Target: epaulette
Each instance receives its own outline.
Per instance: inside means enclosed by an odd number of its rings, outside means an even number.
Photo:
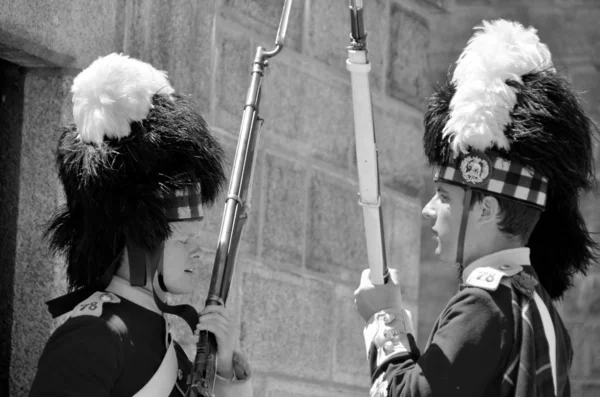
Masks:
[[[75,317],[87,315],[96,317],[100,317],[102,313],[103,309],[103,305],[106,303],[120,303],[120,298],[116,295],[110,292],[98,291],[93,294],[88,298],[77,305],[71,312],[69,317]]]
[[[468,277],[465,284],[468,286],[476,287],[491,291],[495,291],[503,280],[510,278],[522,272],[523,267],[519,265],[503,264],[485,267],[480,267],[473,270]]]

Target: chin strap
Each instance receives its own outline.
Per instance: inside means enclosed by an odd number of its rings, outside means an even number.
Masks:
[[[162,273],[156,271],[153,278],[153,294],[154,300],[158,308],[164,313],[172,314],[181,317],[190,327],[193,333],[195,331],[199,321],[198,317],[198,313],[194,308],[194,307],[188,304],[175,305],[171,306],[166,303],[166,292],[168,292],[163,280]]]
[[[469,212],[470,212],[470,208],[472,196],[472,189],[466,187],[465,194],[463,200],[463,207],[459,232],[457,247],[456,261],[457,265],[463,265],[464,256],[464,242],[465,238]]]
[[[190,327],[194,333],[199,322],[198,313],[194,307],[188,304],[174,305],[168,305],[166,294],[168,290],[164,282],[163,276],[164,260],[164,243],[159,248],[146,255],[146,260],[148,260],[150,264],[150,268],[153,272],[152,286],[154,301],[161,312],[175,315],[183,319]]]

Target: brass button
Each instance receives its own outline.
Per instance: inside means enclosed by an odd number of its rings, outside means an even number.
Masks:
[[[386,354],[390,354],[393,351],[394,347],[394,346],[393,342],[389,341],[388,341],[384,343],[383,348],[383,349]]]
[[[112,301],[112,300],[111,296],[107,293],[103,293],[100,297],[100,299],[104,302],[108,302]]]

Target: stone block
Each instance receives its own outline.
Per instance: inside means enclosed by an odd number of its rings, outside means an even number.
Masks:
[[[316,172],[311,183],[309,199],[309,240],[307,244],[307,267],[313,270],[334,275],[344,280],[355,282],[367,263],[366,246],[361,208],[357,202],[357,187],[348,185],[325,174]]]
[[[358,387],[364,387],[370,384],[369,373],[369,369],[364,342],[363,333],[362,333],[365,323],[358,313],[355,307],[353,293],[355,288],[350,288],[346,286],[338,285],[335,290],[335,313],[336,335],[335,356],[333,364],[333,381],[348,385],[352,385]],[[359,280],[356,280],[356,287]]]
[[[336,70],[346,74],[347,47],[350,43],[349,37],[351,29],[350,17],[347,2],[333,2],[325,0],[312,0],[311,5],[307,36],[309,41],[305,47],[305,52]],[[369,51],[369,60],[372,64],[371,81],[375,89],[381,89],[383,65],[387,50],[387,35],[388,17],[386,13],[386,2],[382,0],[376,0],[364,4],[364,18],[365,28],[368,34],[367,43]]]
[[[269,41],[261,41],[261,45],[269,50],[273,48],[283,8],[283,2],[275,2],[267,0],[225,0],[223,13],[229,18],[249,29],[258,33]],[[301,50],[305,1],[292,1],[292,7],[290,13],[285,39],[285,47],[299,51]]]
[[[389,203],[394,203],[393,210],[393,223],[392,242],[389,249],[389,266],[398,269],[401,276],[400,283],[403,293],[403,299],[408,302],[416,303],[418,300],[420,265],[420,235],[421,225],[420,206],[418,202],[414,200],[408,200],[401,197],[398,197]]]
[[[58,184],[54,162],[54,153],[59,137],[57,129],[67,120],[62,114],[68,108],[70,114],[70,92],[71,77],[27,75],[25,79],[24,93],[19,196],[14,277],[14,286],[11,371],[10,396],[26,396],[32,381],[39,356],[54,326],[44,304],[49,298],[57,296],[55,285],[61,283],[54,280],[56,264],[46,243],[42,238],[44,225],[58,205]]]
[[[350,24],[348,6],[348,2],[336,2],[325,0],[312,0],[307,31],[308,40],[305,50],[308,55],[326,64],[336,70],[341,71],[345,71],[345,62],[347,57],[346,48],[349,44]]]
[[[567,290],[560,302],[556,302],[555,305],[559,311],[563,320],[574,323],[585,320],[587,304],[583,301],[580,301],[581,289],[585,277],[579,275],[574,278],[574,286]]]
[[[241,332],[240,336],[241,348],[250,358],[255,371],[275,373],[308,379],[317,379],[323,381],[331,379],[331,365],[336,337],[334,323],[332,319],[334,293],[332,284],[300,275],[288,274],[253,263],[242,276]]]
[[[375,107],[374,115],[379,161],[380,179],[383,185],[411,196],[416,196],[423,187],[422,171],[426,166],[426,161],[422,147],[422,141],[423,129],[421,120],[409,115],[404,114],[401,110],[393,111],[385,111]]]
[[[600,317],[600,274],[591,274],[581,280],[577,302],[577,306],[588,316]]]
[[[275,59],[268,68],[263,82],[260,114],[265,120],[263,128],[266,137],[279,137],[285,140],[284,145],[293,145],[295,149],[306,151],[310,150],[313,131],[312,125],[314,117],[318,117],[317,112],[311,108],[310,104],[313,99],[311,95],[319,84],[314,78],[281,60]],[[300,102],[304,106],[299,106]]]
[[[575,380],[571,380],[572,388],[571,395],[574,397],[595,397],[600,395],[600,384],[597,380],[585,381]]]
[[[571,368],[571,375],[572,379],[588,379],[594,375],[597,379],[600,368],[600,361],[598,358],[599,351],[598,344],[599,340],[598,333],[599,330],[597,326],[587,325],[584,323],[572,323],[566,322],[565,325],[569,333],[573,347],[574,353],[573,362]]]
[[[305,243],[307,188],[307,166],[290,161],[270,153],[266,155],[265,196],[265,222],[263,230],[263,240],[262,257],[272,261],[281,261],[301,265],[302,263]]]
[[[21,66],[55,66],[83,68],[100,56],[122,49],[125,21],[124,2],[115,0],[99,2],[87,0],[75,2],[63,0],[49,2],[35,0],[24,2],[3,2],[0,8],[1,41],[6,45],[30,55],[34,62],[30,64],[29,59],[21,58],[24,62]]]
[[[387,80],[387,91],[392,97],[414,104],[420,104],[425,95],[430,91],[430,83],[427,78],[429,68],[427,55],[428,55],[430,35],[428,24],[423,17],[405,9],[399,4],[393,3],[391,11],[389,61]]]
[[[266,121],[264,127],[266,136],[279,140],[284,139],[283,145],[293,145],[295,151],[308,151],[316,157],[336,166],[346,168],[349,160],[349,150],[352,150],[353,138],[352,103],[349,85],[336,79],[325,81],[293,66],[274,62],[264,81],[263,113]]]
[[[379,91],[383,89],[382,82],[385,81],[384,76],[384,65],[387,58],[388,44],[388,35],[390,20],[389,15],[387,15],[386,1],[382,0],[376,0],[365,3],[364,11],[365,15],[365,28],[368,34],[367,39],[368,58],[372,68],[370,74],[370,81],[373,91]]]
[[[592,65],[584,65],[580,66],[573,66],[568,69],[568,76],[572,82],[575,89],[582,93],[583,105],[586,110],[587,111],[597,115],[600,111],[600,73],[597,68]]]
[[[260,386],[263,393],[257,395],[264,397],[334,397],[338,396],[360,397],[367,395],[370,387],[370,383],[366,383],[360,387],[345,387],[342,385],[333,385],[326,383],[312,383],[308,381],[297,379],[292,380],[268,376],[261,380]]]
[[[242,118],[243,109],[245,104],[247,91],[250,84],[252,65],[254,50],[251,45],[251,41],[246,35],[234,33],[221,27],[217,31],[216,53],[217,53],[216,78],[216,117],[217,125],[229,131],[233,134],[238,134]]]
[[[213,54],[213,29],[215,9],[214,2],[200,2],[189,0],[170,2],[136,0],[127,4],[127,10],[129,15],[124,44],[124,51],[132,56],[150,63],[157,68],[167,71],[171,83],[176,90],[193,96],[199,104],[206,119],[210,114],[210,108]]]

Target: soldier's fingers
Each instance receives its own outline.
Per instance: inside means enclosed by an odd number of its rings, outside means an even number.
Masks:
[[[207,305],[209,306],[205,306],[200,312],[199,315],[201,315],[211,313],[221,313],[225,316],[228,317],[229,313],[229,311],[225,306],[219,305]]]
[[[221,314],[223,313],[208,313],[200,316],[199,321],[199,323],[212,323],[219,324],[226,328],[229,328],[231,323],[229,319],[229,318],[226,317]]]

